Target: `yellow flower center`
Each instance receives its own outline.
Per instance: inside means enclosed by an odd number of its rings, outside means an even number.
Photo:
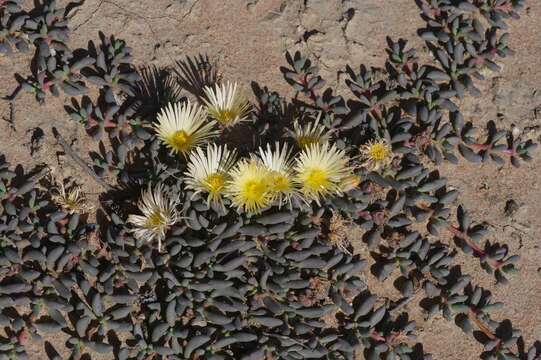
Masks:
[[[254,180],[248,180],[245,184],[243,188],[242,194],[245,199],[249,202],[255,203],[259,203],[265,200],[268,189],[267,183],[263,180],[252,179]]]
[[[178,130],[169,137],[168,143],[175,151],[184,152],[188,151],[192,146],[193,141],[192,136],[183,130]]]
[[[289,192],[291,189],[291,183],[288,177],[278,172],[274,172],[271,178],[272,183],[271,181],[272,190],[276,192],[280,192],[285,193]]]
[[[157,227],[162,226],[166,224],[166,221],[164,216],[161,211],[156,211],[150,215],[147,219],[147,226],[150,227]]]
[[[226,126],[234,122],[238,115],[237,112],[231,109],[220,109],[214,114],[215,119],[221,124],[225,126]]]
[[[68,207],[77,205],[78,198],[78,194],[74,191],[67,191],[65,192],[64,192],[59,195],[59,199]]]
[[[330,184],[327,174],[324,170],[317,168],[313,168],[308,170],[307,170],[304,183],[307,188],[311,190],[318,190],[327,188]]]
[[[222,192],[224,188],[226,179],[225,180],[225,175],[220,173],[215,173],[208,176],[205,182],[206,183],[206,187],[209,193],[213,194],[217,194]]]
[[[317,144],[320,143],[320,139],[319,137],[311,136],[301,136],[297,138],[297,142],[299,146],[299,147],[304,148],[308,147],[313,144]]]
[[[370,146],[369,151],[369,155],[372,160],[377,161],[384,161],[389,155],[389,151],[387,145],[383,143],[375,143]]]
[[[78,208],[80,204],[79,203],[77,199],[69,198],[67,198],[65,202],[65,207],[69,209],[74,210]]]

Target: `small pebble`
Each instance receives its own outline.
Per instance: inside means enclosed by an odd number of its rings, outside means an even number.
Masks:
[[[512,133],[513,137],[517,138],[521,133],[521,129],[518,127],[514,125],[512,125]]]

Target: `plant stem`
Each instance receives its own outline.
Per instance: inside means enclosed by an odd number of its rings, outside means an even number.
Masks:
[[[487,262],[490,262],[492,267],[496,269],[500,268],[503,263],[502,261],[494,260],[489,257],[487,253],[483,250],[474,242],[470,239],[468,235],[455,226],[449,225],[447,228],[450,233],[454,236],[464,241],[473,251],[475,255],[481,258],[485,258]]]
[[[102,179],[75,153],[71,147],[60,134],[57,129],[53,127],[53,134],[55,138],[62,147],[65,153],[86,173],[90,176],[102,187],[107,191],[113,190],[112,186],[108,184]]]

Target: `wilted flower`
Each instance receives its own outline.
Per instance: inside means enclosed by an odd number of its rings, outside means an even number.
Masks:
[[[286,143],[281,147],[277,142],[273,151],[268,143],[266,149],[260,148],[258,155],[260,160],[270,171],[270,182],[272,191],[280,206],[284,202],[291,202],[292,197],[298,193],[296,185],[294,181],[294,170],[293,172],[294,161],[291,155],[291,152]]]
[[[234,83],[227,82],[221,85],[217,84],[212,88],[207,85],[204,89],[205,97],[203,100],[207,108],[209,116],[215,120],[224,127],[230,127],[235,125],[240,122],[247,120],[247,116],[250,109],[250,105],[246,98],[238,92],[237,84]]]
[[[392,163],[393,158],[393,154],[391,146],[389,145],[387,141],[383,139],[373,140],[364,145],[360,146],[360,156],[364,167],[371,171],[378,171],[386,167]]]
[[[223,197],[226,183],[230,178],[229,172],[234,165],[236,160],[236,151],[230,151],[224,146],[219,146],[213,144],[204,149],[198,148],[190,155],[190,159],[186,173],[186,182],[187,188],[195,191],[195,194],[202,193],[208,194],[207,201],[223,205]]]
[[[295,166],[297,181],[301,186],[301,191],[304,196],[319,203],[320,197],[331,195],[340,194],[345,191],[345,181],[352,173],[352,168],[348,165],[349,159],[343,150],[339,150],[333,145],[326,144],[322,145],[314,144],[303,150],[296,160],[296,166]]]
[[[265,165],[255,159],[244,159],[238,163],[231,173],[231,179],[227,184],[226,191],[233,204],[238,208],[250,213],[259,213],[264,208],[270,205],[273,199],[273,193],[271,183],[271,174]]]
[[[133,233],[136,238],[142,240],[150,242],[158,238],[158,250],[161,251],[161,241],[165,238],[167,230],[178,221],[178,214],[176,210],[177,201],[167,197],[162,184],[158,184],[153,190],[150,186],[146,191],[143,191],[140,199],[137,205],[143,215],[129,215],[128,222],[134,225]]]
[[[338,213],[333,211],[332,216],[329,222],[329,229],[328,238],[330,242],[346,253],[352,255],[349,249],[350,245],[349,237],[348,235],[351,231],[352,226],[352,222],[345,219]]]
[[[196,104],[191,104],[188,100],[184,103],[180,103],[170,104],[159,113],[157,118],[158,122],[154,126],[160,140],[170,149],[172,153],[181,153],[186,154],[196,147],[201,145],[206,142],[211,138],[217,135],[217,131],[214,130],[215,121],[207,121],[207,115],[205,110]]]

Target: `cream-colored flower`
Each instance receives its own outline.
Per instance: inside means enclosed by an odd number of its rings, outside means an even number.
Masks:
[[[265,208],[271,204],[273,200],[273,193],[271,183],[271,173],[264,164],[254,158],[240,160],[231,172],[231,178],[226,187],[227,196],[238,209],[243,210],[249,213],[259,213]]]
[[[346,189],[346,181],[352,174],[352,169],[349,165],[349,158],[343,150],[339,150],[335,145],[323,144],[313,144],[302,151],[296,161],[295,169],[296,173],[296,181],[301,185],[301,193],[309,200],[315,200],[318,204],[322,197],[334,195],[343,193]]]
[[[205,97],[203,100],[207,108],[208,113],[211,118],[215,120],[224,127],[230,127],[235,125],[240,122],[247,120],[247,116],[250,110],[250,105],[248,101],[238,90],[237,83],[227,82],[223,84],[216,84],[213,88],[208,86],[204,88]]]
[[[320,125],[321,113],[320,113],[315,121],[307,123],[303,126],[300,125],[298,121],[295,121],[293,125],[293,130],[288,131],[290,135],[296,142],[299,148],[303,149],[308,147],[314,144],[320,144],[320,145],[328,143],[331,137],[330,131],[326,129],[326,127],[321,124]]]
[[[208,121],[206,110],[195,104],[190,103],[190,100],[183,103],[170,104],[166,107],[158,114],[157,121],[154,127],[160,140],[170,149],[172,153],[179,153],[186,154],[196,147],[202,145],[219,133],[214,129],[215,121]]]
[[[388,142],[382,138],[378,140],[373,140],[364,145],[360,146],[360,155],[362,162],[363,160],[362,166],[366,168],[370,171],[378,171],[388,166],[392,163],[393,159],[393,153],[392,148]]]
[[[179,217],[176,208],[178,204],[176,200],[169,198],[165,192],[162,184],[158,184],[153,190],[150,186],[146,191],[143,191],[140,199],[137,205],[143,215],[129,215],[127,222],[134,225],[132,232],[137,239],[150,242],[157,238],[158,241],[158,250],[161,251],[161,242],[165,239],[168,229],[175,224]]]
[[[298,195],[297,185],[294,180],[294,170],[293,172],[294,160],[290,150],[285,143],[281,148],[279,143],[275,143],[274,151],[268,143],[266,149],[259,148],[258,157],[261,162],[265,165],[270,172],[270,182],[274,198],[278,201],[279,207],[284,203],[290,203],[293,196]]]
[[[341,185],[342,191],[347,192],[351,190],[355,189],[359,186],[361,182],[361,177],[357,176],[359,175],[352,174],[348,176],[343,180]]]
[[[231,177],[229,173],[236,160],[236,151],[230,151],[224,146],[219,146],[213,144],[204,149],[198,148],[190,155],[190,159],[186,173],[185,172],[187,188],[195,191],[194,195],[200,193],[208,194],[207,200],[209,204],[216,203],[223,206],[223,197],[226,183]]]

